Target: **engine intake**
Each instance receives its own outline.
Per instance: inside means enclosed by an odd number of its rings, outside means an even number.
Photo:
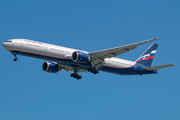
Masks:
[[[80,51],[76,51],[72,53],[72,60],[75,62],[84,63],[88,63],[86,62],[90,61],[90,58],[88,54]]]
[[[51,62],[47,61],[43,63],[42,67],[43,71],[51,73],[57,73],[58,72],[60,68],[59,68],[58,64]]]

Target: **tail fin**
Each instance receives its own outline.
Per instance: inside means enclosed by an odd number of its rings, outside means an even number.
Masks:
[[[147,66],[150,67],[154,58],[158,45],[158,44],[153,43],[140,57],[136,60],[136,63],[139,63]]]

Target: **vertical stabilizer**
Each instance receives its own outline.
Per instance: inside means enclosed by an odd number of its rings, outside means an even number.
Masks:
[[[153,43],[140,57],[136,60],[136,63],[142,64],[150,67],[154,58],[158,45],[158,44]]]

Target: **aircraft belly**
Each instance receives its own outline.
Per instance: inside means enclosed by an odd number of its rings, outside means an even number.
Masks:
[[[53,61],[67,66],[76,67],[82,68],[86,69],[90,67],[90,64],[86,63],[78,63],[74,62],[70,59],[57,57],[55,56],[56,57],[52,56],[49,56],[49,54],[44,55],[35,53],[24,52],[20,51],[14,51],[12,52],[17,52],[17,54],[21,55],[35,58],[42,59],[50,61]]]

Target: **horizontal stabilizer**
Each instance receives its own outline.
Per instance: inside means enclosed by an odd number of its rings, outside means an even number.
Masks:
[[[177,64],[168,64],[164,65],[156,66],[144,68],[146,70],[155,70],[164,68],[174,66]]]

